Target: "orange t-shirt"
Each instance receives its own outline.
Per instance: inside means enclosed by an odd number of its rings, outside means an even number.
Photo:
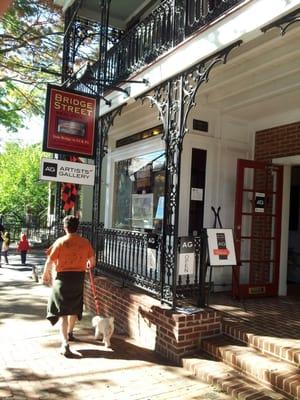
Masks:
[[[47,254],[50,258],[56,265],[56,272],[73,271],[85,271],[87,262],[90,258],[94,256],[94,251],[90,243],[87,239],[80,236],[76,234],[66,234],[66,235],[56,240],[52,246],[47,250]]]

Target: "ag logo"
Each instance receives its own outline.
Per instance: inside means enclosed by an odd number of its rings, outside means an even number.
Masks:
[[[57,164],[55,163],[44,162],[43,167],[43,176],[56,177],[57,175]]]

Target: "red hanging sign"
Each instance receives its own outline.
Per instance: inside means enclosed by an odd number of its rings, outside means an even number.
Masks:
[[[96,96],[81,94],[75,91],[63,89],[58,86],[48,85],[45,117],[44,134],[43,150],[49,152],[56,153],[80,155],[89,158],[93,158],[95,150],[95,141],[96,121],[98,113],[98,102]]]

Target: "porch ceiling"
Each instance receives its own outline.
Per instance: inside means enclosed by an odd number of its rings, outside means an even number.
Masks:
[[[110,7],[110,19],[109,24],[114,27],[121,29],[124,29],[127,23],[133,18],[141,13],[143,14],[144,10],[158,2],[155,0],[111,0]],[[101,15],[99,0],[83,0],[82,5],[79,11],[78,15],[82,17],[88,18],[90,20],[99,20]],[[75,0],[54,0],[54,3],[60,6],[64,7],[64,9],[68,8]]]
[[[212,71],[209,82],[200,89],[198,95],[198,104],[220,109],[222,113],[237,118],[253,122],[279,114],[287,113],[299,108],[300,102],[300,54],[299,50],[300,24],[288,31],[285,36],[280,36],[279,29],[274,29],[243,45],[231,54],[226,65]]]

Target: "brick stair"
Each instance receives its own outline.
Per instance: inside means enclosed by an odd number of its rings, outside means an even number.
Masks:
[[[194,374],[199,379],[215,386],[230,395],[232,399],[245,400],[285,400],[288,398],[269,388],[267,388],[256,382],[246,377],[235,369],[225,363],[215,360],[206,353],[199,351],[196,355],[189,357],[182,358],[183,367]]]
[[[231,322],[230,318],[223,317],[222,328],[224,334],[233,338],[241,341],[249,346],[258,350],[264,354],[268,354],[289,363],[291,363],[300,368],[300,340],[291,338],[285,339],[290,336],[290,324],[287,324],[285,333],[282,328],[280,334],[284,337],[278,337],[278,331],[273,333],[268,328],[268,335],[261,335],[257,333],[250,333],[246,326]],[[300,325],[299,327],[299,338],[300,336]]]
[[[182,360],[184,367],[190,370],[200,379],[217,386],[222,390],[226,392],[234,399],[250,400],[285,399],[300,400],[300,339],[300,326],[297,318],[291,318],[292,307],[284,311],[278,310],[274,307],[267,307],[268,314],[261,316],[253,306],[253,309],[247,310],[234,308],[232,313],[222,313],[222,335],[216,336],[202,340],[202,351],[191,357],[187,357]]]
[[[234,368],[246,376],[257,381],[275,391],[280,393],[290,399],[300,399],[300,369],[293,363],[284,361],[274,355],[264,354],[255,348],[247,346],[246,344],[239,340],[234,339],[225,335],[219,336],[203,340],[202,347],[204,351]]]

